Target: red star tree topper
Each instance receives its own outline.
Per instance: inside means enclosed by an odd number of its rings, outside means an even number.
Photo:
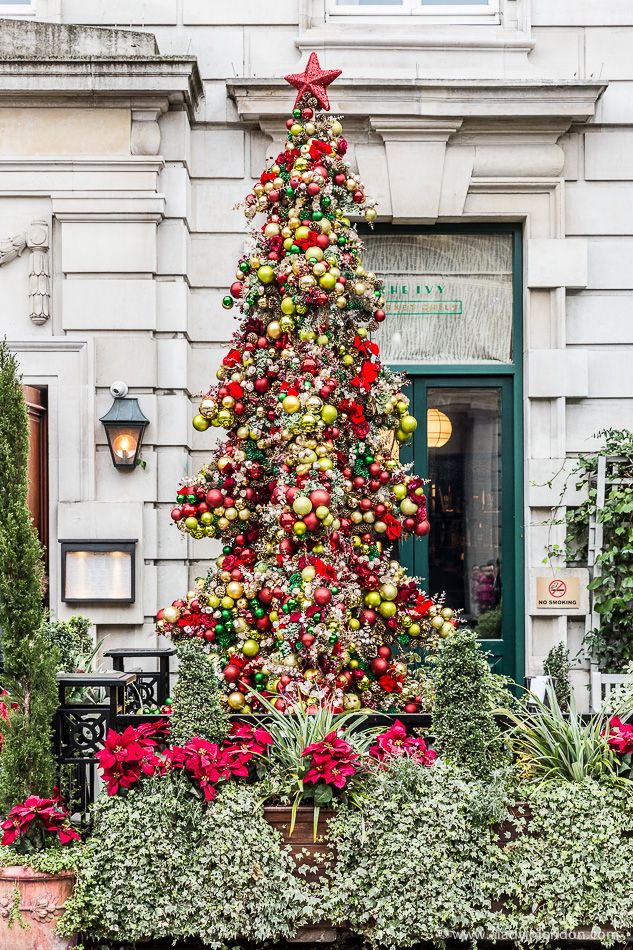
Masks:
[[[410,439],[416,426],[401,388],[404,380],[383,365],[372,334],[386,317],[381,280],[362,266],[362,246],[348,215],[363,213],[370,222],[376,213],[345,157],[347,146],[339,118],[313,110],[329,105],[324,89],[340,72],[321,70],[313,53],[303,74],[286,77],[299,91],[283,150],[264,170],[243,205],[253,238],[252,250],[241,257],[224,307],[239,303],[242,319],[217,374],[219,380],[202,398],[193,426],[200,431],[220,426],[228,431],[198,475],[181,483],[172,516],[179,529],[196,538],[217,538],[223,546],[216,563],[187,595],[158,612],[157,629],[175,639],[194,638],[219,660],[228,708],[243,713],[259,708],[253,688],[269,696],[281,710],[300,698],[309,703],[325,700],[340,708],[418,711],[422,702],[423,678],[412,672],[416,644],[428,649],[455,629],[453,611],[423,594],[390,553],[393,542],[404,536],[429,532],[423,482],[400,464],[393,447]]]
[[[306,95],[313,96],[318,106],[325,110],[329,110],[330,106],[326,88],[341,74],[341,70],[321,70],[316,52],[311,52],[305,71],[299,74],[289,74],[283,78],[298,90],[295,105],[296,107]]]

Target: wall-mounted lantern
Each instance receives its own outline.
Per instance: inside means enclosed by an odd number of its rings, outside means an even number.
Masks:
[[[137,465],[145,429],[149,423],[142,411],[136,398],[126,398],[129,387],[123,382],[117,381],[109,388],[114,398],[112,405],[106,414],[100,418],[105,429],[114,468],[125,470],[131,470]]]

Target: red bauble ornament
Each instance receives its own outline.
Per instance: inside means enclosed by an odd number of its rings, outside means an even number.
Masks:
[[[386,318],[386,314],[384,310],[380,309],[375,311],[374,312],[374,319],[378,322],[383,322]]]
[[[223,506],[224,497],[222,493],[219,489],[210,489],[207,493],[206,497],[207,503],[211,509],[217,508]]]
[[[313,594],[315,604],[320,607],[324,607],[330,604],[332,599],[332,593],[327,587],[317,587]]]
[[[310,493],[309,498],[314,508],[323,507],[329,507],[331,499],[329,493],[324,489],[315,489]]]
[[[319,520],[314,512],[311,512],[306,515],[302,519],[306,526],[309,531],[316,531],[320,524]]]
[[[418,523],[415,527],[415,535],[422,537],[427,536],[430,531],[430,523],[427,521],[423,521]]]
[[[178,522],[182,519],[183,515],[182,509],[180,507],[176,507],[171,510],[171,517],[174,521]]]
[[[378,656],[384,659],[389,659],[392,654],[391,648],[387,645],[380,645],[377,650]]]
[[[254,387],[258,393],[262,394],[268,391],[270,387],[270,383],[268,377],[263,377],[255,380]]]
[[[231,285],[230,290],[231,296],[237,299],[241,296],[243,285],[241,281],[236,281]]]
[[[389,664],[385,658],[378,657],[372,660],[371,667],[372,672],[377,676],[381,676],[385,674],[389,668]]]
[[[241,672],[240,668],[233,664],[228,664],[223,671],[223,676],[227,682],[236,682],[240,678]]]
[[[414,714],[418,712],[419,708],[417,704],[413,702],[407,702],[404,707],[404,712],[407,713]]]

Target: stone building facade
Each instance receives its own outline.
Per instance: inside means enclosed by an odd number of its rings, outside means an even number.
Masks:
[[[0,324],[20,358],[27,383],[48,387],[50,596],[52,610],[64,617],[77,608],[60,602],[60,539],[137,539],[135,603],[83,607],[111,647],[152,642],[154,611],[187,589],[215,550],[211,541],[192,542],[168,523],[178,476],[199,469],[212,438],[191,429],[196,394],[209,385],[233,326],[220,304],[244,244],[243,218],[235,208],[282,139],[293,97],[282,75],[300,70],[313,49],[324,67],[341,67],[344,75],[329,89],[333,110],[343,115],[352,160],[379,205],[380,232],[484,225],[519,228],[521,257],[515,262],[520,330],[515,342],[515,431],[523,434],[513,462],[516,483],[514,596],[522,606],[514,628],[517,672],[537,673],[549,648],[563,639],[575,653],[583,635],[586,609],[586,573],[580,570],[580,604],[573,610],[540,609],[535,590],[547,543],[561,542],[560,529],[544,526],[573,455],[593,447],[596,431],[633,420],[633,267],[633,56],[633,8],[627,0],[488,0],[479,4],[405,0],[381,6],[325,0],[239,0],[231,5],[205,0],[0,0],[0,249]],[[124,379],[150,422],[142,449],[147,468],[121,474],[112,465],[100,419],[111,403],[109,386]]]

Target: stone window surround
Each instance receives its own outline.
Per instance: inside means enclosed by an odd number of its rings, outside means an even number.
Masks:
[[[581,289],[587,284],[587,240],[565,237],[562,135],[590,121],[606,84],[574,82],[480,81],[460,82],[395,80],[341,80],[330,88],[332,112],[344,114],[345,133],[368,192],[380,201],[379,220],[400,224],[491,222],[522,222],[524,238],[524,421],[527,446],[524,497],[527,526],[537,519],[539,510],[558,503],[557,487],[548,491],[542,488],[566,462],[566,398],[582,398],[588,394],[588,351],[565,348],[565,312],[567,291]],[[248,79],[226,82],[244,125],[262,131],[278,147],[287,111],[287,90],[279,80]],[[546,615],[534,607],[535,578],[542,570],[542,550],[536,550],[530,528],[525,531],[525,580],[527,608],[525,653],[528,664],[534,663],[533,624],[547,625],[553,643],[567,638],[567,617]],[[552,343],[551,349],[536,349],[530,345],[532,291],[548,293],[547,334]],[[418,188],[411,190],[403,162],[418,173]],[[563,527],[553,529],[552,543],[564,544]],[[581,587],[589,580],[583,573]]]
[[[429,22],[442,23],[460,21],[478,23],[484,22],[499,23],[499,0],[482,0],[477,4],[460,4],[459,0],[452,0],[444,5],[426,5],[420,0],[402,0],[402,6],[359,5],[341,0],[327,0],[326,13],[333,19],[338,17],[375,18],[379,23],[389,18],[399,18],[403,16],[422,16]]]
[[[512,52],[527,65],[527,55],[533,47],[530,31],[530,0],[495,0],[496,12],[492,14],[453,12],[449,14],[426,13],[422,15],[374,14],[369,10],[333,12],[335,0],[298,0],[300,28],[297,45],[304,53],[316,50],[327,56],[329,50],[336,50],[338,56],[344,50],[357,51],[361,49],[441,49],[445,51],[479,49],[504,51],[505,57]]]

